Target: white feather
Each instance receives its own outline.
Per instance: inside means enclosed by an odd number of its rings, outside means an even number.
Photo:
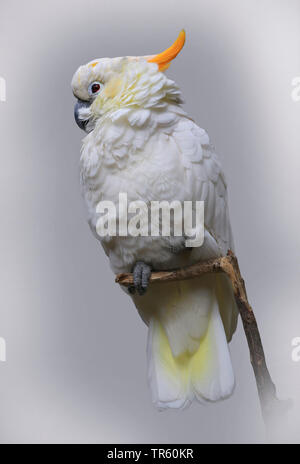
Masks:
[[[141,60],[119,59],[99,61],[95,68],[79,70],[73,81],[74,93],[86,97],[85,87],[92,79],[115,80],[115,93],[100,92],[91,109],[95,122],[94,130],[84,139],[80,164],[82,189],[88,208],[88,219],[95,236],[97,219],[96,207],[100,199],[113,201],[117,205],[120,191],[128,194],[128,202],[141,199],[148,203],[153,200],[179,200],[182,204],[186,200],[205,201],[205,237],[203,246],[177,255],[172,250],[172,245],[177,244],[178,238],[166,237],[99,237],[115,273],[131,271],[136,261],[150,262],[155,270],[183,267],[202,259],[207,259],[225,254],[233,245],[227,202],[226,183],[217,157],[205,131],[197,126],[178,105],[182,102],[180,91],[175,83],[158,71],[156,65]],[[142,297],[135,296],[134,301],[143,319],[149,326],[148,352],[149,376],[154,401],[158,407],[184,407],[194,398],[213,401],[228,396],[232,391],[234,382],[227,342],[236,328],[237,312],[228,282],[221,276],[209,276],[197,280],[150,287],[146,295]],[[203,357],[207,353],[207,364],[198,372],[194,361]],[[179,368],[181,357],[185,364],[184,369]],[[165,352],[172,367],[166,365]],[[162,339],[164,344],[166,352],[161,351]]]

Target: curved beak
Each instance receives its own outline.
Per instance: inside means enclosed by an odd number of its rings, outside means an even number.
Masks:
[[[74,116],[76,123],[79,127],[81,129],[85,131],[85,129],[89,121],[89,119],[83,119],[82,114],[82,110],[89,108],[91,104],[91,102],[80,100],[78,100],[74,108]]]

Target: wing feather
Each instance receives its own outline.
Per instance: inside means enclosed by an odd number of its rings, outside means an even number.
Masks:
[[[233,250],[233,244],[227,199],[227,187],[224,175],[217,155],[212,145],[210,144],[208,136],[204,129],[199,128],[191,119],[181,117],[172,134],[172,135],[180,151],[184,168],[187,172],[185,178],[187,182],[192,183],[192,189],[190,185],[186,188],[194,193],[192,200],[205,201],[205,226],[215,239],[222,253],[226,254],[229,248]]]

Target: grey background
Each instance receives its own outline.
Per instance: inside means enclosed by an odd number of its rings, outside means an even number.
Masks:
[[[299,284],[300,104],[291,100],[291,79],[300,75],[300,0],[199,0],[142,2],[137,0],[33,1],[0,0],[0,74],[7,80],[7,103],[0,103],[1,150],[0,335],[7,341],[7,363],[0,363],[0,442],[5,443],[214,443],[263,442],[267,440],[260,415],[257,394],[241,323],[230,347],[238,385],[234,394],[228,401],[204,407],[194,403],[187,411],[158,413],[153,407],[146,381],[146,329],[130,301],[115,284],[105,255],[89,231],[79,190],[78,163],[82,134],[73,121],[73,98],[69,82],[78,66],[97,57],[152,54],[169,47],[183,26],[187,34],[186,47],[167,72],[182,88],[186,102],[185,108],[209,134],[220,154],[229,185],[231,216],[237,251],[251,302],[256,312],[270,369],[281,398],[294,398],[294,408],[272,440],[300,442],[300,364],[291,360],[291,339],[300,335]]]

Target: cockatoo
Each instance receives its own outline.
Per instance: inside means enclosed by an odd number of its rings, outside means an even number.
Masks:
[[[88,222],[95,236],[102,244],[114,273],[133,272],[134,287],[126,291],[131,297],[148,329],[147,357],[148,363],[148,377],[154,403],[159,409],[187,407],[195,398],[201,402],[217,401],[228,397],[234,390],[234,377],[228,345],[236,328],[238,315],[231,286],[226,276],[221,274],[212,274],[189,280],[148,285],[151,271],[165,270],[179,268],[204,260],[225,255],[233,246],[227,201],[227,189],[220,163],[207,134],[183,110],[181,93],[174,81],[169,79],[164,72],[183,47],[186,33],[182,30],[173,45],[165,51],[156,55],[137,57],[133,56],[95,59],[77,70],[72,80],[72,91],[77,100],[74,114],[78,126],[85,131],[80,161],[80,180],[88,214]],[[142,200],[148,204],[152,201],[204,201],[205,208],[204,241],[201,247],[185,248],[185,236],[110,236],[100,237],[97,233],[97,206],[100,201],[111,201],[118,205],[120,192],[126,192],[129,201]]]

